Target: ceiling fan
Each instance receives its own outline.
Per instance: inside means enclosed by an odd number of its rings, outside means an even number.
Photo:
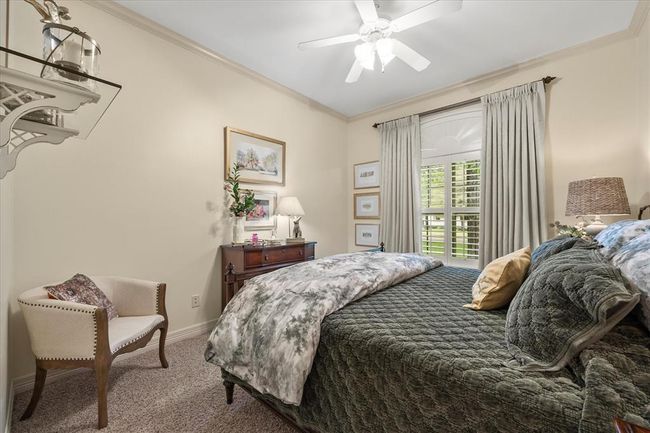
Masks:
[[[390,37],[392,35],[438,18],[449,13],[459,10],[462,6],[462,0],[438,0],[430,3],[394,20],[390,20],[379,17],[373,0],[354,0],[355,5],[361,17],[363,22],[358,33],[303,42],[298,44],[299,49],[317,48],[359,41],[363,41],[354,48],[355,60],[345,80],[347,84],[356,82],[359,78],[363,69],[373,70],[378,56],[381,65],[382,73],[387,64],[397,57],[414,69],[419,72],[427,68],[431,62],[420,54],[400,41]]]

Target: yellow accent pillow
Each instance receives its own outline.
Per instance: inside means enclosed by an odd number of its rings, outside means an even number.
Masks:
[[[516,294],[524,280],[531,261],[531,247],[527,247],[496,259],[488,264],[482,271],[472,289],[472,295],[473,299],[472,303],[464,305],[464,307],[476,310],[490,310],[500,308],[509,304]]]

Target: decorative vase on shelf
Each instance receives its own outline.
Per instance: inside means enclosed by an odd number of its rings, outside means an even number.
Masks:
[[[234,217],[233,230],[233,242],[239,244],[244,243],[245,239],[244,227],[245,217]]]

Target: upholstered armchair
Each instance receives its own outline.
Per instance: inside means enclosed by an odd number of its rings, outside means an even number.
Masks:
[[[24,315],[36,361],[36,372],[34,388],[31,400],[23,415],[21,421],[31,417],[42,393],[48,369],[75,368],[83,367],[95,369],[98,395],[98,429],[107,426],[108,420],[107,401],[108,375],[113,359],[118,355],[144,347],[156,331],[160,329],[159,355],[162,368],[168,367],[164,351],[168,322],[165,306],[165,295],[166,285],[162,283],[116,277],[90,277],[114,304],[120,316],[109,321],[106,309],[84,304],[50,299],[44,286],[29,290],[19,296],[18,301]]]

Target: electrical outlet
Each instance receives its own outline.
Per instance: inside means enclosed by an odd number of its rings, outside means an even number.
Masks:
[[[200,305],[200,296],[198,295],[193,295],[191,298],[191,302],[192,308],[198,308]]]

